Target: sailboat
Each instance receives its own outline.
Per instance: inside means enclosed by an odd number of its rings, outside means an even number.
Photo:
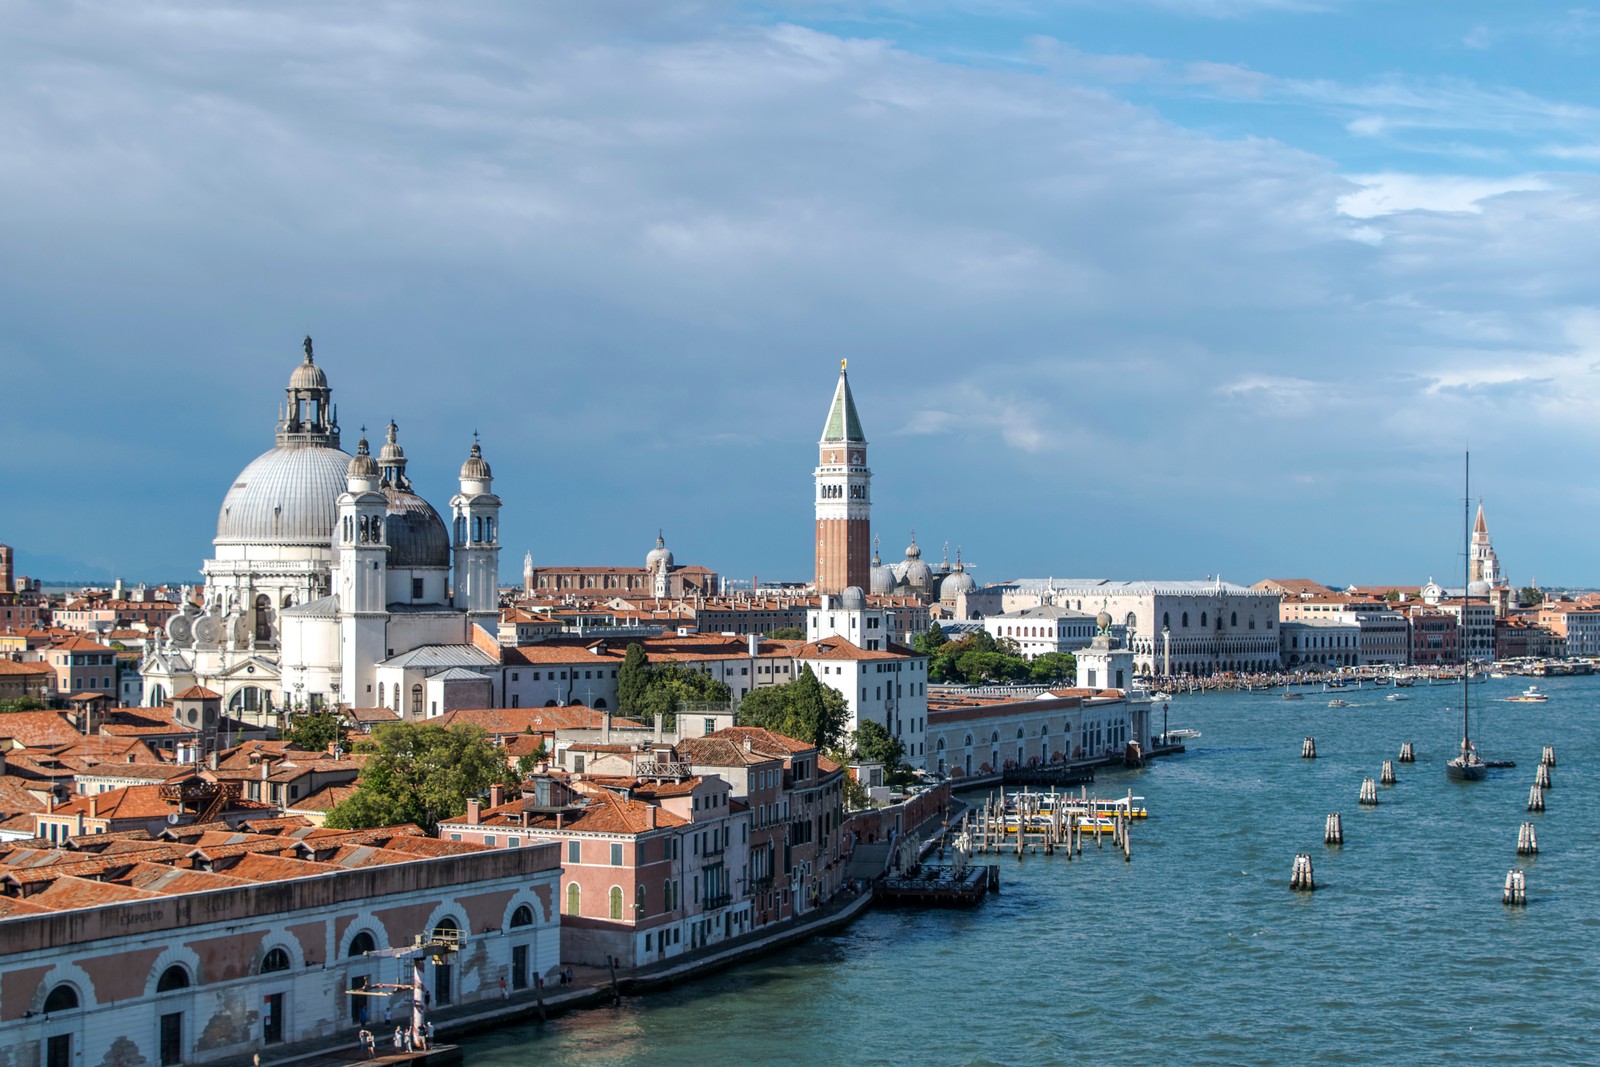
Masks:
[[[1445,764],[1448,779],[1459,781],[1479,781],[1486,777],[1488,766],[1478,753],[1470,737],[1469,720],[1470,660],[1464,651],[1462,657],[1462,734],[1459,753]],[[1462,622],[1466,623],[1471,591],[1470,578],[1470,453],[1466,455],[1465,482],[1467,489],[1464,499],[1463,605]]]

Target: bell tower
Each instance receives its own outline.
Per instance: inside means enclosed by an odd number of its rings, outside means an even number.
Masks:
[[[460,492],[451,499],[455,579],[453,604],[493,632],[498,614],[499,512],[502,500],[492,492],[492,473],[476,438],[459,474]]]
[[[866,465],[866,442],[847,379],[846,361],[842,360],[840,374],[819,445],[819,462],[814,472],[815,494],[815,587],[820,594],[838,594],[851,585],[866,590],[870,583],[870,470]]]
[[[347,488],[338,501],[336,592],[338,596],[342,652],[340,690],[353,705],[370,701],[374,665],[385,658],[387,625],[386,591],[389,546],[385,534],[387,498],[380,488],[380,473],[364,435],[347,467]]]

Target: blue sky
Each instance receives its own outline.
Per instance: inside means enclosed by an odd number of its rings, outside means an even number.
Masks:
[[[24,573],[188,579],[208,552],[218,502],[238,470],[269,444],[278,398],[308,331],[330,376],[346,431],[397,419],[419,489],[442,508],[476,428],[505,500],[506,576],[529,548],[542,563],[640,562],[661,526],[678,557],[738,576],[808,577],[812,448],[843,356],[873,445],[875,525],[892,557],[915,527],[925,548],[961,544],[981,580],[1047,574],[1412,581],[1459,570],[1460,454],[1469,445],[1497,547],[1514,580],[1595,586],[1600,387],[1598,6],[1326,0],[1086,0],[1063,3],[639,3],[605,5],[5,3],[0,101],[0,364],[11,402],[0,425],[0,538],[19,547]]]

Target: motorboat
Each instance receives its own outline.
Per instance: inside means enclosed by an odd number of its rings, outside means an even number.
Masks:
[[[1548,695],[1539,691],[1538,686],[1530,686],[1520,694],[1507,698],[1508,702],[1527,703],[1540,703],[1548,701]]]
[[[1327,706],[1330,708],[1342,708],[1350,706],[1349,702],[1341,699],[1334,699],[1329,701]]]
[[[1408,695],[1396,692],[1392,692],[1385,696],[1385,701],[1401,701],[1409,699]]]

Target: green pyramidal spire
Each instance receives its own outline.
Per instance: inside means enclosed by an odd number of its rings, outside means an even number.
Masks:
[[[823,443],[838,442],[866,443],[847,377],[845,360],[841,360],[841,372],[821,440]]]

